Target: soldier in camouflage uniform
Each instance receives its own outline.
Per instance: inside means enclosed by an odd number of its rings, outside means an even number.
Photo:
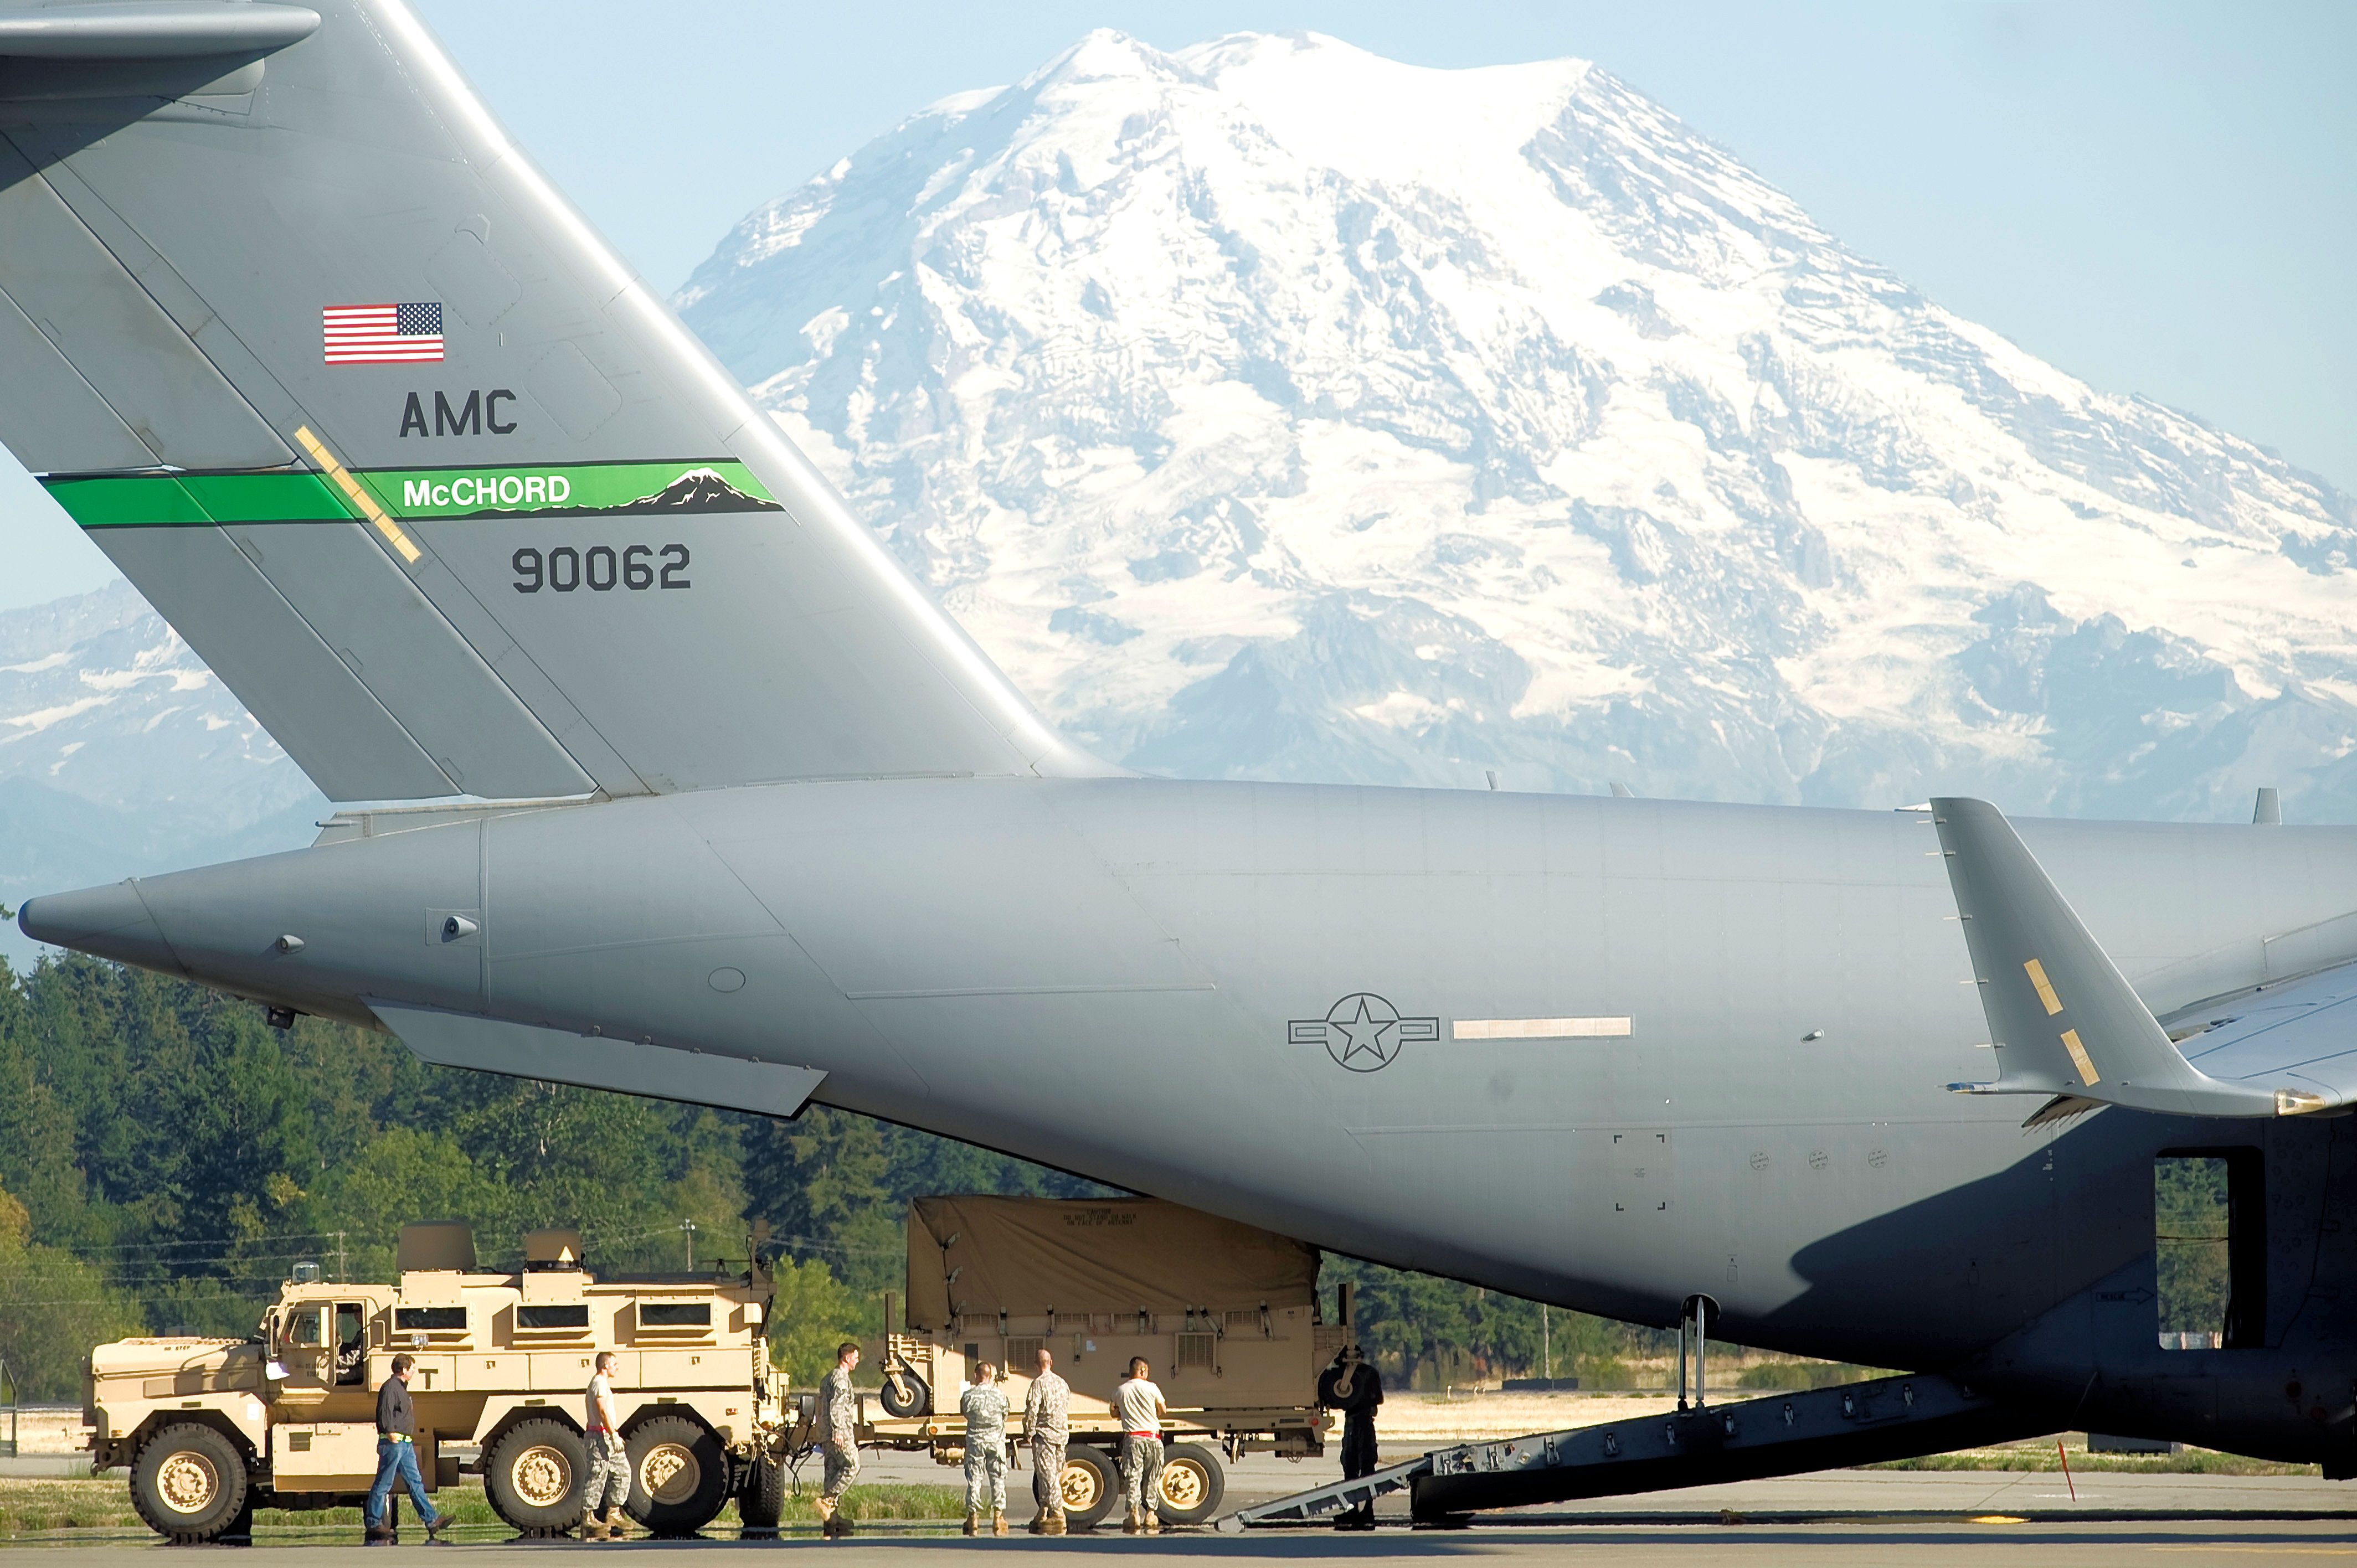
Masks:
[[[1070,1390],[1068,1382],[1053,1370],[1053,1355],[1043,1347],[1039,1353],[1037,1372],[1027,1394],[1022,1427],[1030,1448],[1034,1474],[1033,1487],[1039,1511],[1028,1530],[1035,1534],[1065,1535],[1067,1527],[1060,1483],[1067,1455]]]
[[[1006,1535],[1005,1468],[1006,1465],[1007,1401],[996,1386],[996,1365],[986,1361],[977,1365],[975,1382],[963,1392],[960,1408],[964,1423],[964,1468],[967,1509],[963,1530],[968,1536],[978,1534],[980,1511],[986,1494],[991,1509],[993,1535]]]
[[[823,1380],[818,1399],[817,1423],[821,1435],[825,1477],[816,1505],[823,1536],[839,1537],[853,1534],[852,1521],[840,1514],[842,1496],[860,1469],[856,1447],[857,1402],[849,1377],[860,1359],[858,1345],[846,1341],[838,1347],[837,1364]]]
[[[617,1359],[612,1351],[600,1351],[594,1359],[593,1379],[585,1391],[585,1429],[587,1463],[581,1537],[584,1541],[617,1541],[628,1538],[628,1521],[623,1511],[630,1488],[630,1468],[624,1445],[615,1429],[615,1407],[610,1384]]]

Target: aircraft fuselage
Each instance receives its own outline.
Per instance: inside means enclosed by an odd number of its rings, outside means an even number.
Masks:
[[[1341,1251],[1625,1318],[1668,1324],[1689,1294],[1711,1296],[1719,1336],[1788,1350],[1910,1368],[1972,1366],[2050,1399],[2077,1400],[2090,1361],[2121,1389],[2115,1428],[2204,1361],[2201,1382],[2303,1355],[2346,1443],[2349,1357],[2326,1365],[2311,1277],[2329,1273],[2348,1183],[2346,1119],[2209,1123],[2116,1110],[2025,1132],[2034,1101],[1948,1094],[1943,1085],[1993,1077],[1984,1020],[1937,841],[1922,816],[1495,793],[1220,783],[931,779],[784,785],[487,814],[33,904],[27,929],[272,1002],[372,1022],[363,999],[493,1015],[560,1032],[807,1066],[827,1075],[818,1098],[1254,1222]],[[2262,982],[2353,902],[2357,830],[2040,822],[2023,834],[2158,1015]],[[2259,1148],[2269,1170],[2268,1351],[2159,1352],[2153,1325],[2152,1156],[2167,1149]],[[2242,1423],[2210,1392],[2204,1421]],[[446,940],[452,912],[479,929]]]

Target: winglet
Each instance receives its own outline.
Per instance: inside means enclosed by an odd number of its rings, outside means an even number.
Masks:
[[[1999,1074],[1995,1083],[1950,1086],[1964,1092],[2057,1095],[2172,1114],[2246,1117],[2295,1113],[2316,1107],[2271,1086],[2212,1079],[2191,1066],[2083,924],[2001,812],[1986,801],[1936,797],[1931,804],[1996,1052]]]

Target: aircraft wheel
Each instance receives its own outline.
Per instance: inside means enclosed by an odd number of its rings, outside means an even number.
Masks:
[[[1101,1521],[1111,1512],[1121,1494],[1118,1471],[1111,1455],[1104,1450],[1076,1444],[1068,1449],[1065,1466],[1059,1484],[1069,1527],[1086,1529]]]
[[[544,1418],[521,1422],[498,1439],[482,1465],[487,1499],[502,1520],[527,1537],[556,1535],[578,1524],[583,1510],[582,1491],[587,1470],[587,1446],[583,1435],[564,1422]]]
[[[236,1444],[216,1428],[198,1423],[182,1423],[165,1427],[146,1442],[133,1467],[130,1490],[135,1509],[151,1529],[173,1543],[200,1543],[219,1539],[249,1512],[249,1477],[244,1456]]]
[[[683,1416],[659,1416],[640,1423],[630,1434],[626,1446],[632,1478],[627,1511],[655,1536],[694,1535],[719,1514],[728,1498],[728,1462],[719,1440],[703,1425]]]
[[[1165,1523],[1189,1525],[1202,1523],[1216,1514],[1224,1496],[1224,1466],[1216,1452],[1199,1443],[1179,1443],[1169,1447],[1160,1480],[1157,1509]]]

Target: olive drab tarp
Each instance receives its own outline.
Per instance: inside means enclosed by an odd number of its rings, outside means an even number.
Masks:
[[[912,1199],[908,1232],[908,1325],[912,1328],[946,1328],[953,1315],[1184,1312],[1193,1307],[1223,1311],[1308,1305],[1315,1300],[1319,1255],[1317,1248],[1258,1229],[1156,1199],[1076,1200],[963,1196]]]

